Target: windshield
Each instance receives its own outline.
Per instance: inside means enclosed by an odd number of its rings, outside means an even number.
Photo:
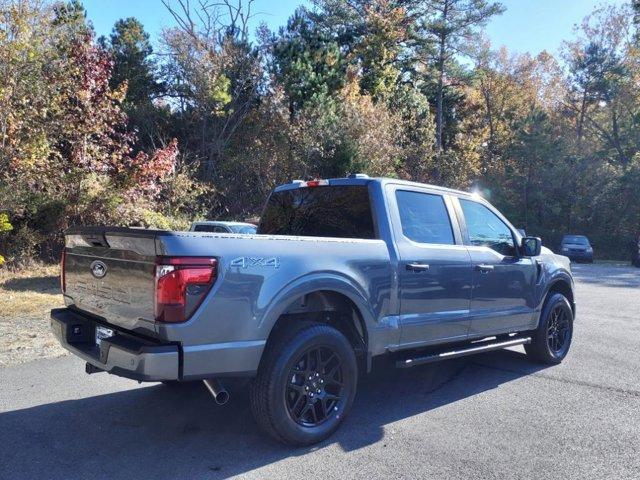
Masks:
[[[351,238],[371,239],[375,237],[375,232],[368,190],[365,185],[350,185],[348,186],[328,186],[287,190],[272,193],[264,210],[258,230],[261,234]]]
[[[230,227],[234,233],[247,234],[252,234],[256,232],[257,229],[258,228],[252,225],[232,225]]]
[[[565,236],[562,243],[567,244],[588,245],[589,245],[589,242],[587,238],[583,236]]]

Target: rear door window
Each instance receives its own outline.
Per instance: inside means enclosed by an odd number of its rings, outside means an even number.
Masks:
[[[453,232],[448,212],[442,196],[414,191],[397,190],[396,195],[403,235],[417,243],[455,245]]]
[[[368,189],[366,185],[343,185],[335,186],[306,187],[280,191],[272,193],[267,202],[257,232],[262,234],[371,239],[376,237]]]

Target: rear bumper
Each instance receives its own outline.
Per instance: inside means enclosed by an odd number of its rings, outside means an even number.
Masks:
[[[107,339],[103,339],[99,347],[95,342],[95,329],[98,323],[89,317],[66,308],[51,310],[51,329],[63,347],[75,354],[97,368],[124,377],[142,381],[178,380],[180,376],[180,354],[178,345],[170,344],[157,344],[143,338],[119,332],[114,336]]]
[[[51,329],[63,347],[70,351],[98,369],[120,376],[140,381],[195,380],[218,377],[230,377],[253,376],[257,370],[266,341],[244,341],[185,346],[174,343],[158,343],[137,335],[116,330],[115,336],[102,340],[100,346],[96,345],[95,337],[96,326],[101,324],[89,316],[68,308],[51,310]],[[116,329],[113,325],[104,324],[108,328]]]

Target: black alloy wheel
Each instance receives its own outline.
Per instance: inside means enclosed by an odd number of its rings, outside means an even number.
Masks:
[[[548,364],[558,364],[566,357],[571,345],[573,334],[573,310],[568,300],[563,294],[552,292],[546,300],[540,316],[538,328],[530,333],[531,337],[531,343],[524,346],[528,356],[536,362]]]
[[[547,332],[547,342],[549,350],[557,357],[563,357],[568,349],[571,337],[570,332],[571,327],[569,315],[561,303],[554,307],[550,313],[551,317],[548,323]]]
[[[285,395],[288,413],[295,422],[306,427],[315,427],[326,421],[332,413],[338,411],[343,393],[343,380],[344,376],[343,363],[339,356],[330,346],[313,347],[303,353],[295,363],[289,374]]]
[[[354,349],[347,338],[338,330],[330,325],[306,321],[284,326],[269,343],[264,354],[256,377],[252,383],[250,391],[251,409],[258,426],[266,433],[278,441],[290,445],[310,445],[321,441],[330,436],[340,425],[349,412],[355,396],[357,386],[358,366]]]

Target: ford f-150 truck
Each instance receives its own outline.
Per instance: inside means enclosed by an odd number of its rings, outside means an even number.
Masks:
[[[61,279],[66,308],[51,310],[51,328],[63,346],[85,360],[88,374],[103,371],[141,381],[174,383],[201,380],[220,404],[227,400],[226,378],[251,376],[251,408],[259,427],[278,440],[290,444],[311,444],[330,436],[348,413],[354,399],[359,372],[370,371],[373,357],[388,354],[399,368],[519,345],[536,361],[554,364],[564,360],[571,343],[575,310],[572,276],[568,259],[542,247],[539,237],[523,237],[494,207],[477,195],[434,186],[356,174],[348,178],[292,182],[274,189],[266,203],[256,235],[197,232],[178,232],[105,227],[78,227],[66,232]]]

